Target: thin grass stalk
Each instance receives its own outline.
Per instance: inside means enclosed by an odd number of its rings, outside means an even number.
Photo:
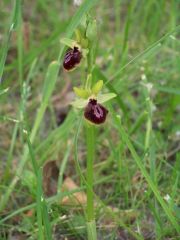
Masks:
[[[44,240],[44,237],[43,222],[42,205],[42,191],[41,180],[42,178],[41,171],[39,168],[37,171],[37,189],[36,198],[37,206],[36,204],[37,217],[38,231],[37,236],[38,234],[38,239],[40,240]]]
[[[44,236],[46,236],[48,240],[52,240],[52,236],[51,225],[49,220],[48,211],[45,199],[44,200],[42,185],[42,168],[38,166],[37,162],[36,161],[34,153],[31,142],[30,141],[29,133],[27,131],[27,142],[31,159],[32,164],[35,176],[36,176],[37,182],[37,193],[36,197],[37,207],[37,213],[38,231],[38,239],[43,240],[44,240]]]
[[[10,42],[12,31],[16,28],[17,20],[17,13],[18,3],[19,5],[18,0],[14,1],[14,3],[11,15],[10,19],[11,17],[9,28],[6,34],[4,42],[1,53],[0,60],[0,83],[1,83],[3,75],[5,64],[9,48]]]

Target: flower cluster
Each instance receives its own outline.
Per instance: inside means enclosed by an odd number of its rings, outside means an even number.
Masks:
[[[106,93],[104,94],[100,93],[102,89],[103,85],[103,80],[96,81],[98,82],[92,86],[92,77],[91,73],[89,73],[86,82],[85,87],[79,87],[81,88],[74,87],[74,91],[77,97],[72,104],[75,108],[84,108],[84,116],[86,120],[92,124],[100,125],[105,122],[108,112],[108,110],[101,104],[117,96],[113,93]],[[91,19],[84,19],[79,29],[75,30],[76,35],[76,39],[71,39],[65,38],[61,39],[62,43],[68,46],[67,50],[64,57],[63,66],[66,71],[71,71],[75,69],[79,66],[83,59],[86,59],[90,54],[91,48],[94,41],[94,35],[96,32],[96,21]]]

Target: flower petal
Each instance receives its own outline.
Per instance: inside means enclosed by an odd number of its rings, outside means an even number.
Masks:
[[[103,103],[109,101],[111,99],[116,97],[116,94],[114,93],[107,93],[105,94],[100,94],[97,96],[97,100],[99,103]]]

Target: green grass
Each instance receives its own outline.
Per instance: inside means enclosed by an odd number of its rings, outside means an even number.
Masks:
[[[81,7],[75,7],[71,1],[52,1],[47,0],[29,1],[5,1],[0,2],[0,112],[0,156],[1,160],[0,173],[0,239],[5,240],[16,234],[27,239],[86,239],[86,206],[66,206],[60,203],[63,197],[82,191],[89,187],[86,177],[86,153],[91,159],[93,152],[91,141],[88,137],[89,146],[86,152],[86,136],[81,112],[70,107],[72,87],[80,85],[86,78],[86,71],[91,71],[91,65],[87,70],[85,61],[74,71],[66,74],[61,67],[66,47],[60,43],[60,38],[71,38],[86,12],[97,19],[98,33],[98,41],[96,41],[96,65],[93,71],[93,82],[102,79],[105,84],[104,91],[115,92],[118,96],[106,105],[109,111],[108,118],[105,124],[95,130],[96,153],[94,159],[94,195],[91,187],[88,194],[94,196],[97,231],[97,239],[180,239],[180,182],[179,125],[180,87],[179,83],[180,71],[180,25],[179,1],[152,0],[132,1],[85,0]],[[44,163],[55,159],[59,168],[57,183],[57,195],[46,197],[43,191],[44,179],[42,175]],[[78,189],[61,191],[65,176],[70,178],[78,184]],[[65,110],[65,119],[61,124],[57,124],[57,116]],[[93,214],[91,208],[88,214]]]

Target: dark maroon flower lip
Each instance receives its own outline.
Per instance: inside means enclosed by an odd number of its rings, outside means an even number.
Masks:
[[[74,47],[73,49],[69,48],[71,49],[68,49],[64,57],[64,60],[63,65],[64,69],[68,71],[72,70],[80,63],[82,56],[82,54],[78,47]]]
[[[104,123],[106,119],[107,113],[108,115],[108,110],[103,106],[101,104],[97,103],[97,100],[95,99],[90,99],[89,102],[85,108],[84,113],[84,117],[89,121],[94,124],[98,124],[97,125]]]

